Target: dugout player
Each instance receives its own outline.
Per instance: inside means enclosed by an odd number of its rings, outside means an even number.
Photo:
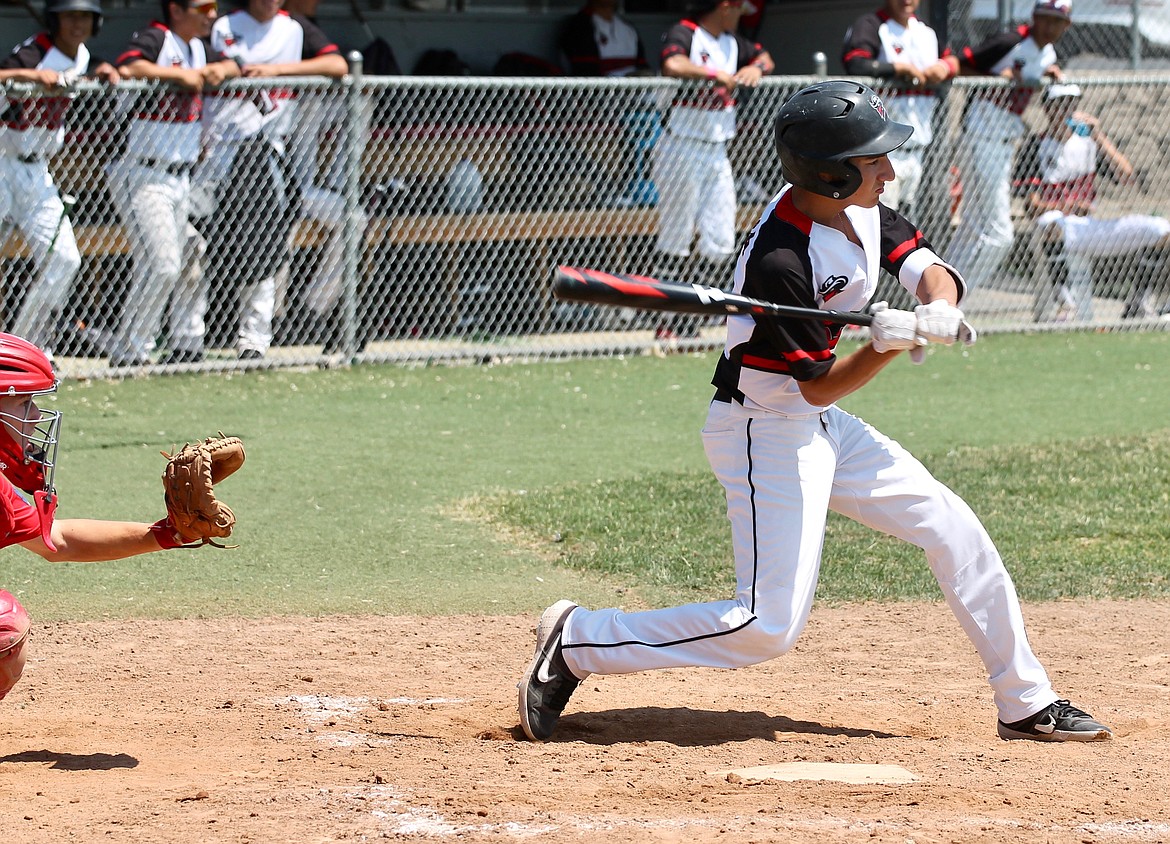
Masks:
[[[42,350],[20,337],[0,332],[0,537],[0,546],[20,545],[50,562],[93,562],[113,560],[178,547],[181,543],[165,518],[154,524],[86,519],[56,519],[54,477],[61,412],[42,408],[39,403],[56,392],[57,382],[50,360]],[[9,692],[21,676],[26,656],[25,647],[30,627],[28,612],[12,594],[0,589],[0,700]]]
[[[736,32],[744,7],[742,0],[694,0],[687,17],[664,33],[660,58],[662,75],[684,80],[706,81],[706,86],[681,86],[677,92],[665,128],[653,150],[652,171],[659,198],[657,207],[659,220],[653,275],[684,283],[695,281],[706,283],[727,273],[724,265],[734,252],[737,197],[732,169],[725,146],[736,134],[737,88],[754,88],[763,76],[775,69],[773,59],[763,47]],[[696,336],[696,319],[689,317],[676,320],[673,331]],[[697,231],[700,263],[694,269],[687,265]]]
[[[618,0],[586,0],[586,4],[564,22],[558,37],[558,47],[569,75],[597,77],[624,77],[632,75],[647,75],[651,73],[640,36],[635,28],[617,12]]]
[[[72,97],[61,91],[24,96],[11,93],[0,97],[0,217],[16,226],[32,250],[36,274],[8,328],[51,352],[56,336],[56,322],[82,263],[71,223],[47,165],[64,144],[64,122]],[[70,87],[77,78],[90,75],[113,85],[120,78],[111,64],[92,58],[85,42],[99,32],[103,18],[98,0],[49,0],[45,17],[49,29],[24,41],[0,62],[0,80],[35,83],[49,89]]]
[[[940,259],[913,224],[880,202],[885,185],[895,177],[887,154],[910,138],[912,127],[890,121],[876,92],[857,82],[829,81],[802,88],[778,112],[774,132],[787,187],[772,201],[750,233],[736,263],[734,292],[803,308],[862,309],[874,294],[882,267],[923,303],[910,313],[876,304],[870,341],[844,358],[834,353],[841,326],[807,320],[736,315],[727,317],[727,343],[712,379],[716,389],[702,435],[708,460],[726,491],[737,575],[736,595],[728,600],[640,612],[584,609],[565,599],[546,609],[538,624],[536,652],[519,685],[520,723],[530,740],[549,739],[574,688],[591,674],[615,674],[681,666],[740,667],[775,658],[790,649],[806,625],[818,577],[828,509],[921,547],[952,611],[984,663],[993,690],[1001,738],[1051,741],[1108,739],[1112,731],[1057,695],[1028,643],[1014,586],[990,537],[969,507],[901,446],[834,404],[872,380],[904,350],[921,351],[922,344],[976,339],[957,305],[965,290],[960,274]]]
[[[1024,149],[1034,153],[1026,163],[1035,171],[1027,197],[1026,213],[1034,217],[1048,265],[1048,274],[1057,295],[1076,320],[1092,321],[1093,258],[1139,253],[1146,264],[1159,266],[1162,252],[1170,247],[1170,220],[1154,215],[1131,214],[1110,220],[1094,214],[1097,195],[1096,182],[1099,171],[1107,174],[1120,185],[1137,186],[1138,180],[1131,162],[1113,143],[1096,116],[1077,108],[1082,92],[1078,84],[1053,84],[1046,88],[1042,99],[1047,121],[1045,129]],[[1040,290],[1034,315],[1038,320],[1044,316],[1051,291]],[[1141,287],[1122,313],[1127,317],[1140,315]]]
[[[203,144],[206,156],[194,175],[200,203],[196,213],[207,218],[209,258],[215,260],[215,275],[240,282],[237,351],[242,360],[263,358],[271,345],[276,304],[276,275],[287,254],[287,235],[300,210],[299,191],[285,159],[287,141],[296,124],[297,90],[272,87],[231,92],[208,97]],[[342,77],[349,69],[338,48],[311,20],[281,11],[282,0],[247,0],[246,5],[218,19],[212,27],[211,47],[238,62],[245,78],[262,79],[292,76]]]
[[[933,137],[932,123],[937,104],[936,87],[955,76],[955,67],[944,58],[951,52],[945,47],[941,55],[936,32],[915,14],[922,0],[887,0],[882,8],[858,18],[846,33],[842,51],[842,63],[847,75],[888,79],[897,87],[884,98],[892,120],[912,126],[915,132],[906,143],[888,154],[898,178],[887,185],[883,203],[909,216],[917,212],[916,201],[923,174],[923,156]]]
[[[133,108],[125,156],[109,166],[111,193],[133,248],[133,275],[120,322],[113,336],[109,353],[111,366],[149,364],[169,300],[169,331],[170,353],[163,363],[191,363],[203,359],[205,301],[199,273],[190,271],[198,236],[189,225],[190,178],[199,157],[204,87],[216,87],[226,79],[239,76],[239,64],[209,49],[205,41],[217,16],[216,0],[162,0],[162,19],[134,33],[116,62],[122,77],[159,80],[169,87],[140,98]]]
[[[1010,87],[990,88],[974,95],[964,115],[959,154],[963,190],[959,208],[960,221],[948,250],[952,263],[964,267],[971,289],[986,283],[997,271],[1012,243],[1014,234],[1011,213],[1011,173],[1016,147],[1027,129],[1021,116],[1044,79],[1063,81],[1054,46],[1071,25],[1071,0],[1036,0],[1031,23],[993,36],[974,47],[965,47],[946,60],[962,75],[994,75],[1012,82]]]

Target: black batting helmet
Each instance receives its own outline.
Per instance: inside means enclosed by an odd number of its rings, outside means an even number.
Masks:
[[[101,6],[99,0],[48,0],[46,8],[46,22],[51,34],[56,35],[59,27],[58,14],[62,12],[75,11],[89,12],[93,14],[93,35],[96,36],[100,31],[103,19]]]
[[[792,184],[824,196],[842,200],[853,194],[861,184],[860,172],[847,158],[883,155],[901,146],[912,135],[913,127],[891,121],[881,100],[873,90],[861,83],[835,80],[810,85],[793,94],[781,107],[775,122],[775,143],[780,156],[783,175]]]

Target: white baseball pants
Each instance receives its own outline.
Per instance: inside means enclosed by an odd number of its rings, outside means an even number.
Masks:
[[[329,230],[314,276],[308,282],[303,298],[308,307],[319,317],[325,317],[341,299],[344,277],[346,226],[348,216],[344,194],[314,186],[302,186],[301,218],[317,221]],[[276,312],[282,315],[290,278],[290,267],[286,262],[277,277]],[[365,213],[359,209],[359,231],[364,232],[367,219]],[[363,244],[359,239],[359,250]]]
[[[109,168],[111,193],[132,245],[133,273],[122,316],[108,349],[111,359],[132,360],[145,359],[154,349],[167,307],[171,301],[168,331],[172,348],[187,351],[201,351],[206,292],[202,288],[202,272],[187,265],[200,259],[189,235],[195,231],[189,224],[189,177],[133,162],[118,162]]]
[[[964,274],[968,290],[972,290],[994,277],[1013,242],[1014,232],[1011,215],[1011,175],[1016,145],[1024,130],[1021,119],[983,99],[971,104],[960,146],[962,197],[959,209],[960,221],[948,251],[948,262]]]
[[[1170,220],[1150,215],[1129,215],[1114,219],[1102,219],[1091,216],[1067,215],[1055,210],[1046,213],[1037,218],[1037,226],[1044,228],[1055,225],[1061,229],[1067,268],[1066,300],[1074,308],[1076,320],[1088,321],[1093,318],[1092,300],[1093,284],[1093,258],[1124,255],[1157,245],[1170,236]]]
[[[990,537],[969,507],[898,444],[837,407],[800,418],[750,411],[735,403],[712,402],[703,436],[708,460],[726,492],[734,546],[737,584],[735,599],[626,614],[616,609],[574,610],[565,626],[563,655],[569,668],[579,677],[685,666],[736,668],[775,658],[791,648],[806,625],[818,580],[827,509],[921,547],[951,609],[986,666],[1000,719],[1008,723],[1025,718],[1056,699],[1046,673],[1029,646],[1014,586]]]
[[[904,146],[887,153],[895,172],[895,180],[886,183],[882,198],[882,203],[899,211],[906,217],[915,214],[915,205],[923,175],[923,161],[925,148],[920,146]]]
[[[10,155],[0,155],[0,220],[8,219],[20,230],[32,253],[36,274],[7,330],[50,352],[56,335],[56,318],[65,303],[81,264],[81,259],[70,220],[44,161],[24,162]]]
[[[698,252],[710,260],[720,260],[733,254],[735,247],[736,195],[732,169],[723,143],[701,141],[673,136],[667,131],[661,135],[653,151],[652,172],[659,196],[658,206],[659,226],[656,250],[671,255],[684,257],[689,256],[696,229],[699,235]]]

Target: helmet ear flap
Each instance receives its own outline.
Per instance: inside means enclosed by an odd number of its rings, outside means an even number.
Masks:
[[[862,178],[859,170],[847,160],[840,161],[820,160],[800,155],[786,145],[779,143],[778,148],[781,161],[782,174],[789,183],[820,195],[837,199],[845,199],[852,195],[861,185]]]

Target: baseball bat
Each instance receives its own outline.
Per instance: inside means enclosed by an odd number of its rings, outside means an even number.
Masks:
[[[666,282],[643,276],[611,273],[578,267],[561,265],[554,271],[553,292],[557,299],[646,310],[716,315],[737,314],[757,314],[813,320],[835,324],[869,326],[874,318],[870,314],[781,305],[697,284],[688,285]]]

